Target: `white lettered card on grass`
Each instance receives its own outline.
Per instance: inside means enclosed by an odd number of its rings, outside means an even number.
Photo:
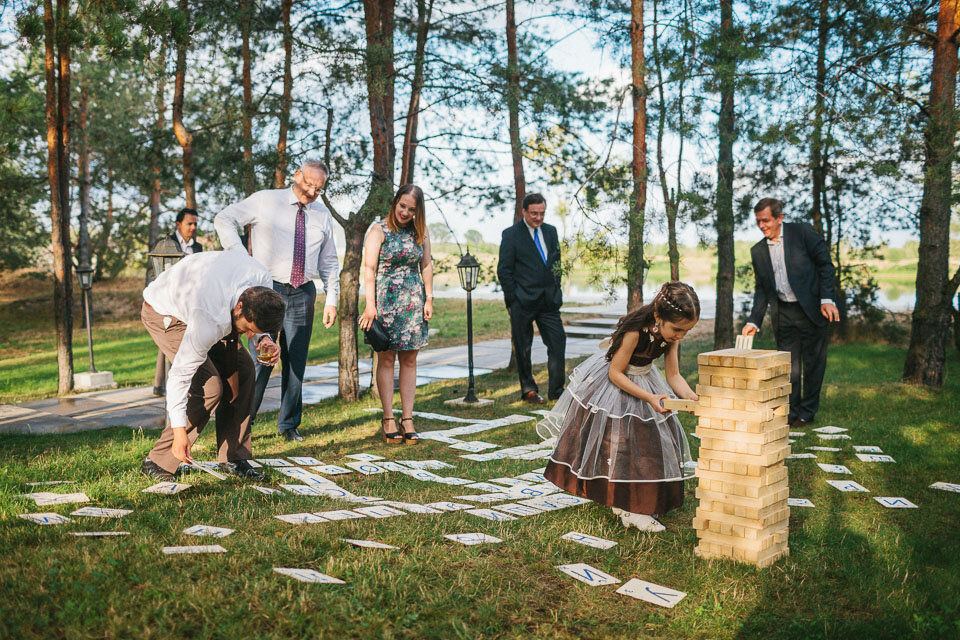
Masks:
[[[352,458],[353,460],[369,462],[386,459],[382,456],[366,453],[357,453],[355,454],[348,454],[343,457]]]
[[[885,462],[896,463],[895,459],[888,455],[884,454],[858,453],[856,455],[859,460],[866,462]]]
[[[497,511],[505,512],[506,513],[517,516],[530,516],[542,514],[544,512],[527,505],[523,505],[514,503],[509,503],[507,504],[503,504],[497,505]]]
[[[683,592],[672,589],[634,578],[630,580],[617,590],[616,593],[630,596],[637,599],[668,608],[672,608],[684,598],[687,594]]]
[[[929,486],[929,488],[947,491],[950,492],[960,493],[960,484],[957,484],[945,482],[937,482]]]
[[[132,510],[104,508],[87,506],[74,511],[69,515],[74,516],[82,516],[108,518],[121,518],[133,512]]]
[[[814,428],[813,431],[823,434],[837,434],[846,432],[849,429],[833,426],[823,426],[825,427]]]
[[[312,467],[313,470],[319,473],[327,475],[333,475],[348,474],[354,472],[350,469],[348,469],[335,465],[324,465]]]
[[[291,524],[314,524],[326,522],[328,521],[324,518],[312,513],[299,513],[295,514],[286,514],[274,516],[275,518]]]
[[[875,500],[885,507],[890,508],[919,508],[915,504],[903,497],[874,497]]]
[[[392,550],[397,550],[399,547],[376,541],[370,540],[348,539],[342,539],[346,542],[352,545],[363,548],[368,548]]]
[[[832,447],[814,446],[810,446],[806,448],[813,451],[832,452],[838,452],[842,450],[840,448]]]
[[[163,547],[162,551],[165,554],[194,554],[217,553],[224,553],[228,552],[225,548],[219,545],[198,545],[196,546],[171,546]]]
[[[468,546],[486,543],[500,543],[502,540],[484,533],[471,533],[447,534],[442,537]]]
[[[788,498],[787,501],[788,506],[795,507],[799,507],[814,508],[815,506],[813,502],[808,499],[804,498]]]
[[[176,494],[192,487],[192,485],[188,484],[172,482],[161,482],[142,490],[145,493],[153,493],[169,495]]]
[[[370,475],[382,473],[386,473],[387,470],[371,462],[355,461],[345,463],[345,465],[365,475]]]
[[[235,531],[232,529],[199,524],[189,527],[182,532],[189,535],[202,536],[208,536],[220,538],[228,536]]]
[[[883,453],[882,449],[878,446],[868,445],[854,445],[853,448],[855,452],[862,453],[872,453],[879,454]]]
[[[853,474],[846,466],[842,465],[833,464],[817,463],[821,470],[831,473],[846,474]]]
[[[494,521],[509,521],[518,519],[514,516],[506,513],[502,513],[491,509],[472,509],[464,511],[465,513]]]
[[[369,506],[355,508],[354,511],[373,518],[384,518],[407,515],[407,512],[386,506]]]
[[[584,563],[557,565],[556,568],[573,578],[592,586],[600,586],[620,583],[620,580],[602,571]]]
[[[473,505],[467,505],[465,504],[447,501],[440,501],[442,502],[427,503],[426,506],[443,511],[454,511],[470,509],[474,508]]]
[[[826,480],[827,483],[839,490],[843,492],[864,492],[869,493],[870,491],[858,483],[852,480]]]
[[[331,510],[333,511],[316,512],[316,515],[328,520],[341,520],[365,518],[365,515],[349,510]]]
[[[89,499],[85,493],[72,493],[68,494],[54,494],[46,496],[39,496],[34,499],[37,506],[48,506],[61,504],[65,504],[89,502]]]
[[[844,434],[818,434],[817,437],[822,440],[847,440],[851,439],[851,436]]]
[[[93,532],[73,532],[72,535],[78,537],[109,537],[130,535],[129,532],[123,531],[97,531]]]
[[[288,576],[305,583],[338,584],[346,584],[343,580],[324,574],[312,569],[290,568],[284,568],[276,567],[272,570],[279,574]]]
[[[72,522],[71,519],[56,513],[31,513],[29,514],[19,514],[19,517],[30,521],[40,525],[54,525]]]
[[[281,494],[284,493],[280,490],[261,486],[257,485],[250,485],[253,489],[263,494],[268,495]]]
[[[604,539],[579,532],[571,531],[560,538],[571,541],[587,546],[605,550],[617,545],[617,542]]]
[[[396,501],[383,501],[379,504],[397,508],[411,513],[420,514],[435,514],[442,513],[442,511],[421,504]]]
[[[271,467],[288,467],[293,466],[293,464],[283,459],[257,459],[256,461],[266,466]]]
[[[307,456],[308,457],[290,457],[289,460],[298,465],[303,466],[317,466],[325,464],[316,458]]]
[[[786,459],[815,459],[818,457],[812,453],[797,453],[788,455]]]

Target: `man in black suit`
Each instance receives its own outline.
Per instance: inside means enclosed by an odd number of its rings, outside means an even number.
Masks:
[[[168,238],[174,242],[179,251],[185,255],[190,255],[204,251],[203,247],[196,239],[196,235],[198,219],[197,211],[192,208],[182,208],[176,218],[174,231],[157,243],[156,247]],[[155,382],[153,392],[154,396],[164,396],[166,379],[166,361],[162,352],[158,352],[155,374]],[[156,278],[157,274],[153,273],[153,262],[148,260],[147,281],[148,286]]]
[[[840,320],[835,302],[834,269],[825,240],[807,223],[783,223],[782,202],[772,198],[763,198],[754,207],[757,225],[766,237],[751,248],[751,255],[755,278],[755,289],[752,314],[741,332],[745,337],[756,334],[762,323],[768,304],[772,304],[772,316],[777,348],[792,354],[790,409],[789,419],[791,428],[812,425],[819,406],[819,396],[825,370],[827,345],[829,338],[829,323]]]
[[[559,312],[562,302],[560,282],[560,252],[557,232],[554,226],[543,223],[546,206],[545,198],[540,193],[530,193],[522,200],[522,219],[503,231],[499,254],[497,273],[511,321],[511,330],[521,388],[521,396],[525,401],[536,404],[544,403],[532,374],[531,353],[534,320],[548,352],[549,399],[556,399],[562,394],[565,380],[565,334]]]

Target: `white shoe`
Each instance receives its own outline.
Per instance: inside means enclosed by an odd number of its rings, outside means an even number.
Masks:
[[[655,518],[651,516],[643,514],[637,514],[624,511],[619,509],[614,512],[619,514],[622,523],[626,528],[634,527],[641,531],[650,532],[661,532],[665,530],[665,526]]]

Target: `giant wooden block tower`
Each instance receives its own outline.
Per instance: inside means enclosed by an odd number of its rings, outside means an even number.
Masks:
[[[721,350],[699,354],[698,400],[693,411],[699,418],[696,434],[701,438],[696,476],[700,479],[696,494],[699,501],[694,524],[700,542],[694,551],[703,558],[724,557],[765,567],[788,554],[788,474],[784,460],[790,454],[788,421],[790,384],[791,353],[748,348]]]

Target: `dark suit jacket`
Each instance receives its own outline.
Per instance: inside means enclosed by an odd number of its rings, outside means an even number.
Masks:
[[[202,246],[197,241],[195,234],[192,242],[187,246],[191,247],[194,253],[202,252],[203,250]],[[179,244],[176,235],[176,230],[168,236],[173,240]]]
[[[540,228],[547,260],[545,265],[524,221],[522,219],[502,232],[497,271],[498,278],[503,291],[506,304],[509,309],[515,302],[526,308],[535,308],[540,307],[545,310],[558,310],[562,304],[562,295],[559,271],[560,255],[558,236],[555,226],[543,223]]]
[[[830,299],[835,301],[834,270],[827,247],[823,239],[808,223],[784,223],[784,253],[788,282],[805,314],[817,327],[829,324],[820,312],[821,299]],[[778,299],[773,268],[766,237],[750,248],[755,278],[755,289],[753,307],[749,320],[759,328],[766,312],[768,304],[777,304]]]

